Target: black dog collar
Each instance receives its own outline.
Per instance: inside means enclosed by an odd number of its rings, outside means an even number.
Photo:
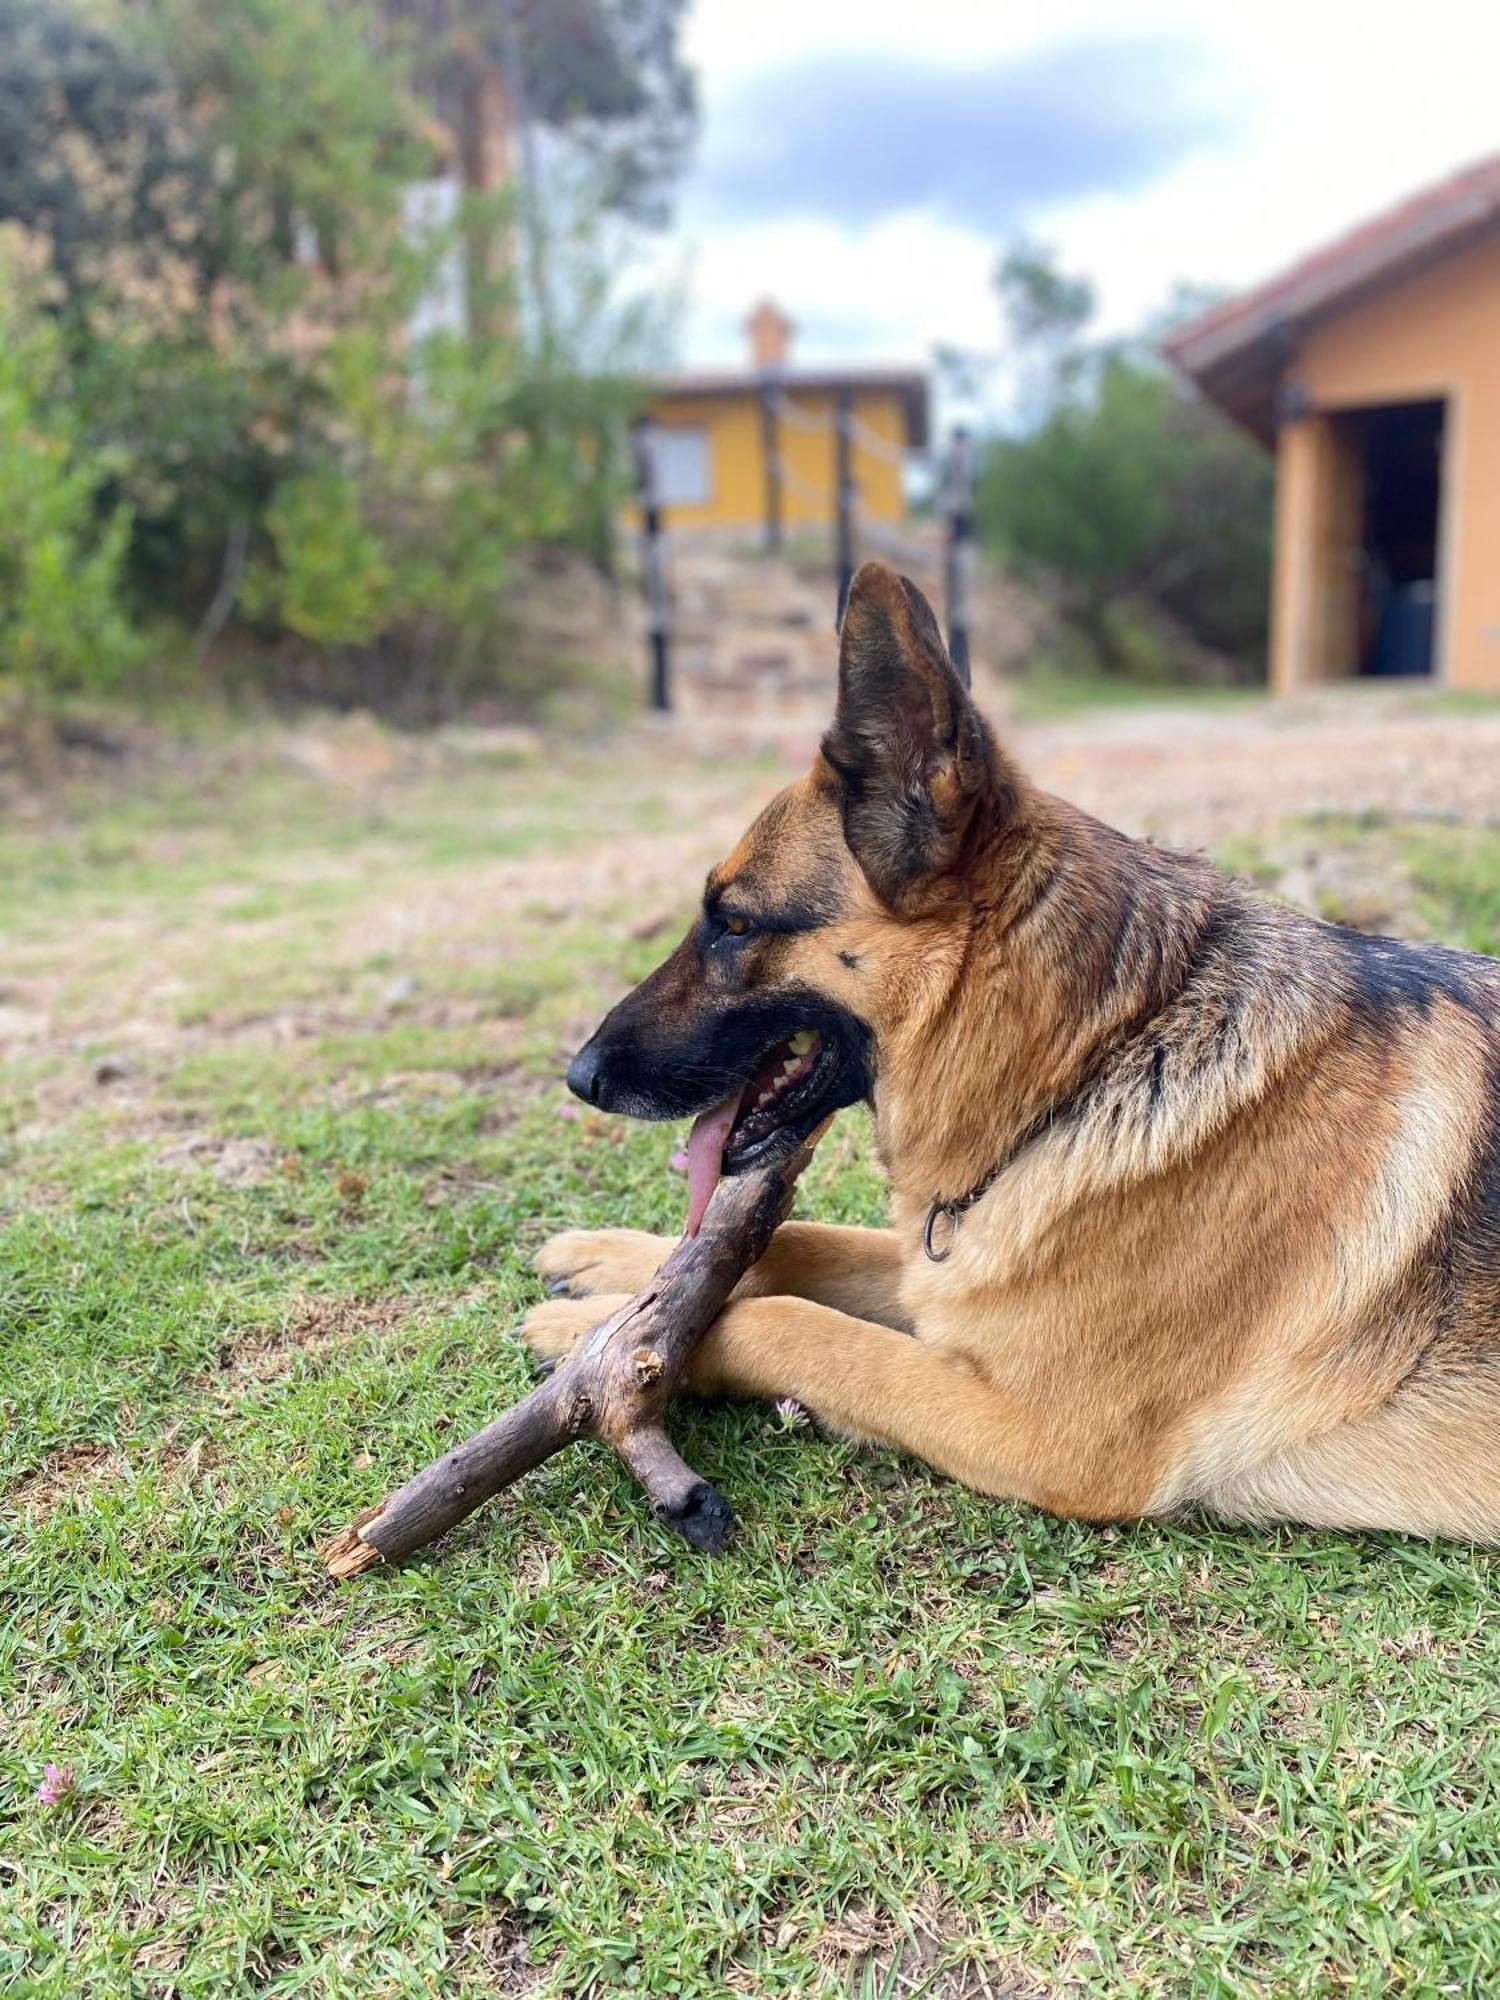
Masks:
[[[1026,1128],[1005,1155],[994,1164],[981,1179],[960,1196],[949,1199],[935,1197],[927,1213],[923,1231],[923,1250],[928,1259],[936,1263],[946,1261],[952,1252],[954,1238],[963,1216],[987,1194],[1001,1175],[1029,1145],[1054,1124],[1063,1106],[1053,1106]],[[940,1217],[945,1217],[952,1227],[947,1241],[941,1249],[935,1245],[935,1232]]]

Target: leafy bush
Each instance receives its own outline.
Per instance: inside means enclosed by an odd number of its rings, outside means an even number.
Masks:
[[[1001,269],[1012,325],[1031,374],[1030,410],[1016,429],[992,442],[983,456],[977,498],[980,529],[999,555],[1047,580],[1066,618],[1100,667],[1120,673],[1133,670],[1130,605],[1145,605],[1170,615],[1197,641],[1229,657],[1247,678],[1261,671],[1267,634],[1273,476],[1270,458],[1174,378],[1145,344],[1091,348],[1079,336],[1091,302],[1076,286],[1064,286],[1045,260],[1013,255]]]
[[[561,121],[576,106],[594,141],[619,140],[609,177],[569,191],[555,236],[544,233],[549,203],[502,192],[466,196],[440,229],[413,234],[412,185],[451,165],[431,109],[500,17],[465,0],[435,10],[433,37],[408,39],[383,9],[348,0],[145,0],[128,10],[47,0],[0,0],[0,35],[10,54],[0,86],[0,214],[22,227],[52,322],[52,364],[69,374],[69,505],[110,521],[96,548],[111,594],[121,573],[136,616],[166,614],[197,635],[202,655],[232,619],[257,645],[230,644],[234,666],[298,691],[395,707],[415,720],[507,683],[507,586],[515,553],[526,544],[562,542],[606,560],[621,486],[618,436],[632,398],[623,373],[644,360],[632,323],[614,311],[598,217],[657,185],[688,112],[674,46],[680,0],[588,0],[564,35],[545,6],[525,10],[521,25],[543,118]],[[457,272],[466,329],[423,333],[435,287],[451,301]],[[65,682],[57,634],[42,678]],[[28,559],[39,577],[51,557],[43,544]]]
[[[393,396],[387,350],[364,328],[330,342],[322,362],[328,417],[322,462],[312,471],[294,466],[277,486],[263,516],[265,530],[241,592],[243,608],[272,634],[281,629],[324,649],[321,661],[298,654],[293,679],[298,691],[338,702],[375,704],[415,723],[435,719],[478,697],[500,692],[523,704],[535,697],[512,652],[511,590],[516,557],[524,544],[573,544],[601,562],[622,490],[623,459],[615,447],[636,393],[625,378],[580,369],[566,337],[544,352],[523,349],[513,337],[477,342],[447,332],[430,336],[413,359],[405,393]]]
[[[250,572],[241,596],[249,612],[277,616],[291,631],[316,642],[333,646],[365,642],[380,634],[392,592],[392,572],[379,541],[364,525],[354,481],[330,469],[289,479],[278,490],[264,517],[275,560]]]
[[[101,691],[117,684],[139,657],[140,648],[120,600],[120,578],[131,527],[129,512],[121,506],[101,516],[95,506],[104,470],[80,443],[77,420],[63,389],[61,348],[54,328],[28,308],[21,260],[12,246],[0,258],[0,689],[8,683],[28,700],[45,691]]]

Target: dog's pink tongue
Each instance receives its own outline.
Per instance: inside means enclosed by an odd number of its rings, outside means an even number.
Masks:
[[[724,1146],[744,1091],[737,1089],[718,1105],[698,1116],[692,1127],[686,1148],[689,1201],[686,1234],[695,1237],[720,1177]]]

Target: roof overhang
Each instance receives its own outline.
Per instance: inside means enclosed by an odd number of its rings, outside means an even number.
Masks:
[[[1204,394],[1244,427],[1268,443],[1276,434],[1278,386],[1302,339],[1313,328],[1394,287],[1500,229],[1500,155],[1429,190],[1319,250],[1273,280],[1213,310],[1172,334],[1163,344],[1168,357],[1198,384]]]

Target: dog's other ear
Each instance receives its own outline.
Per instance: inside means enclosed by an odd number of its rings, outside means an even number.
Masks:
[[[874,891],[889,907],[898,907],[917,886],[956,864],[977,812],[1013,797],[1014,780],[946,654],[933,612],[917,586],[879,562],[862,565],[852,583],[841,631],[838,701],[834,723],[823,742],[823,755],[841,782],[844,837]]]

